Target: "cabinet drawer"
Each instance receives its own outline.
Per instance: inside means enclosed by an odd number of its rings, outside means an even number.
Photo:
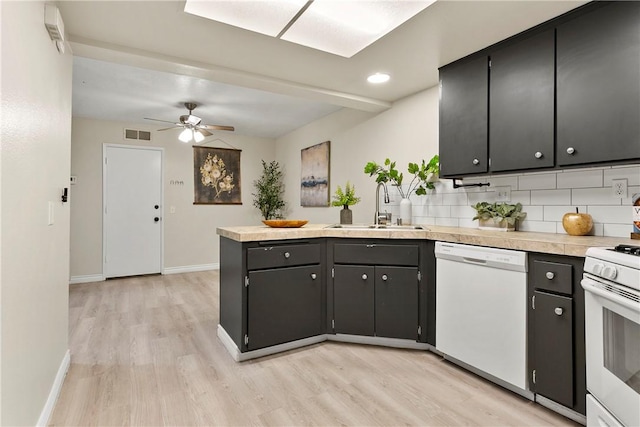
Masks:
[[[334,262],[344,264],[392,265],[405,266],[417,266],[419,262],[419,249],[418,245],[398,245],[376,244],[336,244],[334,247]]]
[[[535,260],[533,264],[533,287],[537,289],[541,289],[563,294],[572,295],[573,269],[572,265],[552,262]]]
[[[320,263],[321,253],[319,244],[303,244],[300,245],[266,246],[267,247],[251,248],[247,249],[247,269],[252,270],[294,266]]]

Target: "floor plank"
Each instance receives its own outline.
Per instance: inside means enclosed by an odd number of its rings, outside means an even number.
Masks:
[[[51,426],[223,426],[324,426],[331,425],[376,426],[416,425],[423,426],[577,426],[574,422],[468,372],[429,352],[330,342],[315,344],[308,347],[241,363],[234,362],[217,338],[219,272],[210,271],[163,276],[145,276],[69,286],[71,366],[50,421]]]

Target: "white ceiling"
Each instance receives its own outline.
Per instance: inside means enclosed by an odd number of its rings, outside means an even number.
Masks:
[[[73,115],[77,116],[142,123],[153,128],[156,123],[143,120],[147,117],[173,121],[186,112],[182,104],[189,100],[201,105],[194,113],[203,118],[203,123],[235,126],[238,134],[268,137],[277,137],[343,107],[378,112],[390,107],[392,102],[437,84],[439,67],[586,3],[582,1],[480,1],[462,1],[440,0],[401,26],[351,58],[345,58],[184,13],[184,1],[58,1],[68,39],[74,54]],[[376,71],[389,73],[393,80],[383,85],[376,86],[366,82],[366,77]]]

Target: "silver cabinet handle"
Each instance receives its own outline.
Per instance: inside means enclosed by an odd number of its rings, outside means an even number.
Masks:
[[[535,153],[535,158],[539,159],[543,157],[543,153],[538,151],[538,152]]]
[[[476,158],[474,158],[472,162],[474,165],[478,165],[480,163],[478,159]]]
[[[362,274],[362,280],[367,280],[368,278],[367,274]]]
[[[317,274],[316,273],[312,273],[311,275],[311,279],[314,280],[317,278]]]
[[[388,280],[388,276],[385,274],[383,274],[381,278],[382,278],[383,281],[387,281]]]
[[[573,155],[575,153],[575,149],[573,147],[569,147],[570,148],[567,148],[566,152],[568,153],[566,154]]]
[[[286,259],[290,258],[290,254],[289,252],[285,252],[284,254],[284,258]]]
[[[545,275],[547,279],[552,280],[555,276],[554,272],[548,271]]]
[[[561,316],[563,313],[563,308],[559,307],[556,307],[554,310],[555,314],[559,316]]]

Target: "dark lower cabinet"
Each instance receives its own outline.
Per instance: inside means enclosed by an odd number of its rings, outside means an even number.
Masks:
[[[319,265],[308,266],[249,272],[249,284],[247,294],[248,313],[247,330],[248,341],[247,350],[253,350],[322,334],[323,319],[322,314],[322,273]]]
[[[573,375],[573,319],[572,298],[543,292],[534,291],[534,303],[535,307],[533,319],[534,337],[533,345],[535,356],[535,389],[537,393],[567,407],[572,407],[574,402]]]
[[[334,295],[334,331],[338,333],[356,335],[373,336],[375,328],[374,306],[375,294],[374,286],[375,276],[375,268],[371,266],[351,265],[336,265],[334,271],[333,289]]]
[[[558,26],[557,33],[557,162],[560,166],[640,159],[640,2],[636,1],[603,2],[590,11]]]
[[[345,242],[339,240],[328,244],[328,256],[330,260],[330,273],[333,277],[332,284],[328,286],[328,306],[330,326],[334,333],[404,339],[434,343],[433,336],[428,334],[427,325],[432,317],[428,316],[428,294],[427,285],[421,281],[420,266],[426,266],[427,251],[427,242],[389,243],[389,240],[375,241],[370,240]]]
[[[418,320],[418,303],[419,299],[418,286],[418,268],[402,267],[379,266],[375,268],[375,332],[377,336],[395,338],[416,340],[418,336],[417,330]]]
[[[586,377],[585,344],[584,291],[580,284],[583,272],[584,258],[547,254],[529,253],[528,262],[528,293],[529,299],[528,322],[528,351],[529,381],[531,391],[581,414],[586,415]]]

